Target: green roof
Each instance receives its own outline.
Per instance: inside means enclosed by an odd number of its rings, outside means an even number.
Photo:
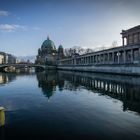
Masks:
[[[62,44],[61,46],[60,44],[58,48],[63,48]]]
[[[42,48],[49,49],[54,49],[55,50],[56,49],[55,45],[53,41],[49,39],[49,38],[48,36],[47,40],[44,41],[42,45]]]

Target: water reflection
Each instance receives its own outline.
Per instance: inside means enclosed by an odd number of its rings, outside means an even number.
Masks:
[[[14,74],[12,74],[0,73],[0,86],[1,86],[13,81],[14,80],[16,80],[16,75]]]
[[[42,89],[43,94],[49,99],[55,92],[57,87],[58,87],[59,91],[62,91],[64,86],[64,80],[60,73],[59,73],[56,71],[46,71],[48,72],[37,73],[38,87]]]
[[[4,127],[0,127],[0,139],[22,139],[20,138],[29,139],[54,139],[61,139],[65,138],[76,139],[80,139],[82,138],[87,139],[91,138],[92,139],[139,139],[140,135],[139,131],[140,129],[140,121],[139,117],[140,111],[140,97],[139,93],[140,89],[140,77],[123,76],[107,75],[103,74],[85,73],[75,72],[77,73],[62,71],[47,71],[28,75],[28,73],[23,74],[3,74],[6,78],[2,79],[13,79],[9,76],[15,77],[16,80],[13,83],[3,87],[0,87],[0,106],[3,106],[5,109],[5,113],[6,119]],[[51,98],[50,103],[46,100]]]
[[[126,110],[134,111],[138,113],[140,113],[140,77],[122,76],[109,75],[88,73],[83,73],[75,72],[77,73],[63,71],[55,72],[57,71],[54,71],[50,72],[37,73],[38,86],[41,88],[44,95],[49,98],[54,95],[55,91],[57,87],[61,92],[63,89],[68,90],[80,90],[81,86],[82,86],[89,90],[93,91],[93,93],[97,93],[103,96],[108,96],[115,99],[122,101],[123,105],[122,109],[124,110],[122,111],[128,111]]]
[[[0,86],[3,86],[17,79],[18,76],[30,75],[34,75],[35,73],[34,69],[16,69],[16,72],[4,73],[6,72],[2,73],[0,71]]]
[[[58,82],[57,78],[57,74],[56,71],[49,71],[47,72],[37,73],[38,87],[43,89],[42,90],[43,93],[48,99],[53,95],[55,90],[56,90],[56,87],[58,83],[56,82]]]

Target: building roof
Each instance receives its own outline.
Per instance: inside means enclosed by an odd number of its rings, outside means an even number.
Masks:
[[[140,25],[136,26],[126,30],[122,30],[121,34],[124,34],[122,35],[129,33],[129,32],[133,32],[140,31]]]
[[[55,45],[53,41],[49,39],[49,38],[48,36],[47,40],[44,41],[41,47],[43,49],[45,49],[56,50],[56,49]]]
[[[5,52],[0,52],[0,54],[5,54]]]
[[[60,44],[58,48],[60,49],[63,49],[63,46],[61,45]]]

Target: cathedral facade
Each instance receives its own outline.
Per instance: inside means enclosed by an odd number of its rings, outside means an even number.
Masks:
[[[55,65],[57,64],[57,60],[63,59],[64,58],[64,54],[63,47],[64,46],[60,45],[57,50],[56,47],[53,41],[48,37],[47,40],[46,40],[42,43],[41,48],[38,49],[38,54],[36,58],[36,64],[51,65]]]

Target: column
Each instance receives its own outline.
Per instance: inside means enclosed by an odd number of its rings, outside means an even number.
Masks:
[[[103,54],[103,64],[105,64],[105,54]]]
[[[102,56],[101,53],[99,58],[101,58],[99,60],[101,64],[102,62]]]
[[[131,49],[131,63],[133,63],[133,57],[134,59],[133,54],[133,49]]]
[[[97,54],[97,62],[98,64],[99,57]]]
[[[122,44],[124,47],[124,37],[122,37]]]
[[[120,52],[118,50],[117,54],[118,52],[118,65],[120,62]]]
[[[129,45],[129,34],[127,37],[127,44],[125,45]]]
[[[138,54],[139,56],[138,55],[139,59],[139,65],[140,63],[140,46],[138,49]]]
[[[100,65],[101,60],[100,53],[98,56],[98,62]]]
[[[100,55],[100,64],[102,64],[102,55],[100,53],[99,57]]]
[[[94,62],[97,63],[97,55],[95,55],[94,58]]]
[[[124,63],[126,63],[126,50],[124,50]]]
[[[90,64],[90,56],[88,56],[88,64]]]
[[[91,56],[89,56],[89,64],[91,64]]]
[[[140,31],[138,34],[138,41],[140,44]]]
[[[89,57],[90,59],[90,65],[91,63],[91,56]]]
[[[107,62],[109,65],[109,53],[107,53]]]
[[[97,62],[96,57],[96,55],[94,55],[93,58],[94,58],[93,62],[96,63]]]
[[[82,57],[81,59],[82,63],[81,61],[82,65],[84,65],[84,58]]]
[[[139,41],[139,31],[137,34],[137,44]]]
[[[93,56],[91,56],[91,64],[93,64]]]
[[[132,44],[134,44],[134,34],[132,34]]]
[[[127,35],[126,40],[126,45],[129,45],[129,35]]]
[[[91,62],[91,56],[89,56],[89,65]]]
[[[112,62],[114,65],[114,52],[112,52]]]

